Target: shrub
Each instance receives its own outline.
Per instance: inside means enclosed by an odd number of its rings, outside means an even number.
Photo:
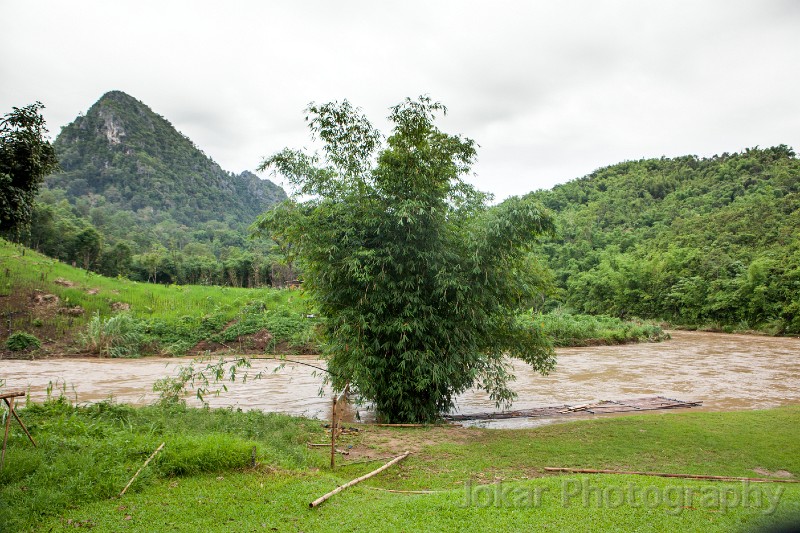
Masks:
[[[19,331],[11,334],[6,342],[6,347],[10,350],[15,352],[22,351],[32,348],[33,349],[37,349],[41,347],[41,341],[35,336],[25,332],[19,332]]]

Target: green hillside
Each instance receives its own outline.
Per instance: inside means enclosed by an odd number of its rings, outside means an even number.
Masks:
[[[80,353],[108,356],[136,356],[150,354],[179,355],[231,349],[239,353],[292,352],[314,350],[313,339],[316,321],[305,317],[313,311],[309,303],[298,290],[264,288],[252,289],[212,286],[186,286],[153,284],[106,277],[61,263],[24,247],[0,239],[0,317],[4,318],[0,332],[0,356],[27,356],[27,351],[15,354],[5,346],[9,335],[18,332],[25,332],[38,338],[42,344],[39,355],[56,355]]]
[[[21,238],[22,243],[51,257],[109,276],[121,275],[137,280],[164,283],[212,284],[253,287],[275,282],[276,261],[270,257],[270,244],[248,239],[248,228],[257,216],[287,196],[282,188],[247,171],[237,175],[224,170],[163,118],[141,102],[118,90],[104,94],[88,111],[63,128],[53,144],[62,170],[47,177],[34,207],[30,232]]]
[[[555,272],[560,294],[549,305],[561,305],[578,312],[659,319],[677,324],[735,330],[756,329],[775,334],[800,334],[800,161],[789,147],[781,146],[705,158],[692,156],[626,162],[600,169],[590,175],[533,195],[557,214],[558,237],[543,244],[539,249]]]

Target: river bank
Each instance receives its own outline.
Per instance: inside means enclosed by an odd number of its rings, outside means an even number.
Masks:
[[[538,375],[517,360],[514,365],[516,380],[511,386],[519,393],[513,407],[518,409],[634,398],[651,395],[660,395],[683,400],[702,401],[706,410],[729,410],[767,408],[800,403],[800,339],[681,331],[673,331],[671,341],[652,343],[557,349],[558,363],[555,371],[547,376]],[[36,361],[12,360],[0,362],[7,388],[28,389],[34,402],[44,400],[50,383],[77,403],[101,401],[113,397],[116,401],[142,405],[158,399],[151,387],[157,379],[176,375],[181,364],[188,364],[192,359],[182,358],[109,359],[85,358],[67,358]],[[205,397],[212,407],[230,406],[318,418],[329,417],[329,398],[319,394],[322,383],[321,372],[306,364],[323,365],[315,356],[289,356],[293,362],[277,371],[280,361],[254,361],[253,372],[264,369],[261,379],[225,384],[229,390],[221,395]],[[457,406],[458,413],[494,411],[494,404],[483,392],[472,390],[459,396]],[[361,409],[360,416],[369,420],[370,413]],[[191,397],[187,400],[192,404],[197,401]]]

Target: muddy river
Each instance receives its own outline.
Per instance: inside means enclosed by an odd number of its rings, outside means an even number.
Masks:
[[[514,366],[517,379],[512,385],[519,395],[513,407],[517,409],[629,399],[655,395],[684,400],[703,401],[703,409],[720,410],[763,408],[800,403],[800,339],[672,331],[672,340],[654,344],[558,349],[558,366],[552,374],[543,376],[530,371],[524,363],[517,361]],[[146,403],[157,399],[151,388],[156,379],[176,374],[179,365],[189,360],[152,358],[134,360],[69,358],[34,361],[0,360],[0,379],[5,380],[7,389],[27,389],[34,400],[44,399],[50,384],[77,402],[91,402],[112,398],[119,402]],[[253,370],[267,370],[261,379],[228,385],[228,392],[206,398],[212,407],[232,406],[324,418],[330,414],[330,400],[325,389],[320,397],[321,380],[320,371],[308,366],[290,363],[275,373],[277,362],[255,361]],[[466,414],[496,410],[493,403],[480,391],[469,391],[458,398],[457,412]],[[539,424],[541,420],[483,422],[490,427],[522,427]],[[298,356],[291,358],[304,363],[324,365],[313,357]],[[360,409],[361,419],[372,419],[368,410]]]

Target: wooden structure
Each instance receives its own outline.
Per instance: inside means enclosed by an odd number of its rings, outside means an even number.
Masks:
[[[0,397],[6,404],[9,412],[6,420],[4,436],[2,444],[2,453],[0,456],[0,469],[3,468],[7,443],[10,427],[11,420],[12,416],[16,419],[31,442],[36,448],[36,443],[26,427],[17,414],[14,408],[16,398],[25,396],[25,391],[10,391],[4,392],[0,391]]]
[[[585,413],[592,414],[598,414],[645,411],[695,407],[703,405],[701,401],[684,401],[658,396],[619,401],[605,400],[595,403],[558,406],[499,412],[451,415],[444,416],[445,420],[454,421],[479,420],[494,420],[516,418],[553,418]]]

